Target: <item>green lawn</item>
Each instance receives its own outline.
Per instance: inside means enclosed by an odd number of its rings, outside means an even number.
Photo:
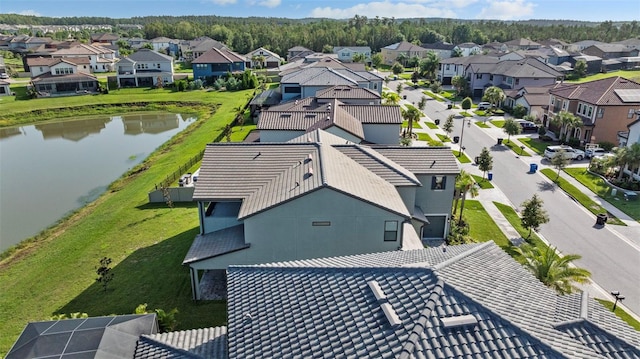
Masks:
[[[464,117],[473,117],[473,114],[470,113],[466,111],[461,112],[459,113]]]
[[[193,70],[190,64],[183,62],[175,62],[174,65],[174,71],[178,73],[193,73]]]
[[[453,153],[460,163],[471,163],[471,160],[466,156],[467,155],[456,150],[452,150]]]
[[[628,79],[636,81],[640,80],[640,70],[620,70],[606,73],[602,73],[596,74],[589,76],[576,80],[568,80],[565,82],[580,83],[606,78],[618,76]]]
[[[607,224],[624,225],[624,223],[610,213],[607,212],[605,208],[596,203],[587,195],[577,189],[577,188],[561,177],[556,178],[558,173],[555,170],[548,168],[540,170],[542,173],[557,184],[563,190],[574,199],[593,214],[607,213],[608,219]]]
[[[439,134],[439,133],[435,135],[441,140],[439,141],[446,142],[451,142],[451,139],[447,136],[443,134]]]
[[[422,127],[419,122],[414,122],[413,124],[413,128],[420,129],[422,129]],[[402,126],[402,128],[408,128],[408,121],[403,121]]]
[[[522,145],[516,140],[510,139],[512,140],[508,140],[504,139],[503,144],[504,144],[510,148],[513,152],[520,156],[525,157],[531,157],[531,156],[527,151],[522,149],[521,147]]]
[[[509,248],[512,246],[508,239],[489,215],[479,201],[469,199],[465,201],[465,207],[463,213],[463,217],[469,225],[470,232],[469,234],[475,241],[480,242],[494,241],[499,246],[509,253]],[[456,216],[456,219],[459,215],[459,212]]]
[[[489,189],[494,188],[494,187],[490,181],[485,178],[483,179],[481,176],[473,175],[472,176],[478,185],[481,189]]]
[[[490,122],[496,127],[502,128],[504,126],[504,122],[506,121],[502,120],[491,120]]]
[[[55,313],[87,312],[91,316],[132,313],[138,304],[148,303],[149,308],[178,309],[179,329],[206,327],[222,325],[226,322],[226,306],[224,302],[206,302],[196,303],[192,301],[188,269],[182,266],[182,261],[199,229],[196,204],[176,204],[174,208],[169,208],[164,204],[148,204],[147,192],[183,163],[200,152],[205,145],[217,137],[234,116],[234,108],[244,104],[250,91],[232,92],[200,92],[174,93],[151,90],[152,95],[144,95],[143,90],[117,92],[107,95],[54,99],[61,105],[72,103],[77,106],[82,99],[90,104],[126,102],[130,101],[153,102],[156,95],[167,101],[183,99],[188,105],[197,99],[206,99],[205,106],[197,106],[198,120],[152,154],[139,166],[133,169],[111,185],[109,191],[92,203],[74,213],[58,225],[43,232],[24,244],[20,254],[0,261],[0,357],[4,356],[27,322],[45,320]],[[95,282],[95,269],[99,259],[106,256],[112,259],[114,278],[105,294]],[[37,108],[53,108],[52,100],[16,101],[3,107],[3,113],[15,113],[24,108],[21,101]],[[239,132],[251,130],[252,126],[247,124]]]
[[[611,187],[600,177],[589,172],[583,168],[565,168],[565,172],[605,200],[635,220],[640,222],[640,201],[628,201],[624,200],[623,192],[619,191],[618,190],[615,196],[611,196]]]
[[[506,205],[498,202],[493,202],[500,211],[519,234],[522,238],[526,240],[533,245],[537,247],[547,246],[537,235],[534,231],[531,231],[531,234],[529,238],[529,230],[524,228],[522,225],[521,218],[515,210],[510,205]]]
[[[489,124],[488,126],[484,121],[476,121],[475,124],[476,125],[481,128],[490,128]]]
[[[489,116],[490,114],[490,113],[484,110],[476,110],[474,111],[473,111],[476,115],[484,117],[485,116]]]
[[[618,306],[617,306],[614,313],[620,318],[632,327],[638,331],[640,331],[640,322],[623,310]],[[599,299],[595,299],[599,302],[605,307],[610,310],[613,308],[613,302],[607,300]]]
[[[545,150],[547,146],[551,145],[551,143],[538,140],[538,139],[527,137],[522,137],[524,138],[519,138],[520,143],[521,142],[534,152],[539,155],[543,155]]]
[[[423,90],[423,94],[432,98],[440,102],[444,102],[445,100],[445,99],[438,95],[433,93],[433,92],[425,90],[424,92]]]
[[[430,128],[431,129],[439,129],[439,127],[434,123],[429,121],[425,121],[426,126]]]

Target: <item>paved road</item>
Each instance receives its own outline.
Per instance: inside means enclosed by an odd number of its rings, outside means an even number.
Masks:
[[[547,164],[546,160],[541,162],[540,156],[520,158],[505,146],[497,146],[496,137],[507,137],[497,129],[487,130],[474,125],[465,128],[462,144],[466,149],[467,155],[472,158],[479,154],[483,147],[488,147],[494,159],[493,182],[516,207],[536,193],[543,199],[545,208],[551,218],[550,222],[542,226],[540,232],[544,238],[563,253],[581,255],[582,259],[575,263],[591,271],[593,280],[607,291],[618,290],[627,297],[624,304],[636,314],[640,314],[640,247],[634,240],[640,239],[640,232],[637,227],[633,229],[608,225],[602,228],[595,227],[595,216],[567,196],[540,173],[528,174],[529,163]],[[432,119],[445,119],[450,112],[443,103],[429,99],[424,112]],[[405,88],[401,95],[407,95],[407,101],[418,103],[422,94],[409,88]],[[457,119],[452,136],[460,136],[462,129],[462,119]],[[388,86],[394,90],[396,85],[392,80]]]

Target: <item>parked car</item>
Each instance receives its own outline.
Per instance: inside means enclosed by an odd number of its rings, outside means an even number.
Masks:
[[[605,155],[607,152],[604,148],[595,147],[597,148],[590,148],[586,149],[585,153],[585,157],[587,158],[598,157]]]
[[[557,146],[549,146],[545,149],[544,153],[544,157],[550,160],[552,158],[558,155],[561,155],[569,159],[582,160],[585,156],[584,151],[577,149],[572,148],[571,146],[563,145],[559,145]]]
[[[524,120],[522,121],[518,121],[518,122],[522,129],[522,132],[537,132],[538,130],[538,126],[534,123],[530,121],[526,121]]]
[[[491,104],[488,102],[480,102],[477,107],[478,110],[487,110],[491,108]]]
[[[1,73],[0,75],[0,79],[9,79],[9,75],[6,73]]]

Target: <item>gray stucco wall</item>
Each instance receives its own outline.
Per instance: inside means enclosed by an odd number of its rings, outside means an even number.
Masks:
[[[335,126],[333,126],[325,130],[327,131],[327,132],[337,136],[354,143],[358,144],[362,141],[361,140],[360,138],[349,133]]]
[[[306,132],[302,131],[298,131],[276,130],[261,130],[260,133],[260,142],[285,142],[302,135]]]
[[[377,144],[388,144],[395,145],[399,144],[400,128],[400,124],[363,124],[363,128],[365,136],[365,140]]]
[[[432,175],[419,175],[418,178],[423,185],[423,186],[416,189],[416,205],[422,208],[426,215],[432,214],[451,213],[452,208],[455,180],[455,176],[447,176],[445,190],[431,190],[432,179]]]

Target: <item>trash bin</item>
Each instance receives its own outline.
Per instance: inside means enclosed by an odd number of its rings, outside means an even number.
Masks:
[[[477,155],[474,159],[474,161],[476,164],[479,163],[480,157],[478,156]]]
[[[536,163],[532,163],[530,164],[530,168],[529,172],[532,173],[536,173],[537,169],[538,169],[538,165]]]
[[[488,180],[491,181],[493,177],[493,173],[492,172],[488,172],[487,175]]]
[[[453,143],[458,143],[460,138],[459,136],[454,136],[453,139]]]
[[[606,214],[604,214],[600,213],[602,214],[597,214],[596,223],[598,225],[605,225],[605,224],[607,220],[608,219]]]
[[[447,106],[447,109],[452,109],[453,106],[450,102]]]
[[[497,141],[497,145],[502,145],[503,139],[504,138],[498,138]]]
[[[403,95],[403,99],[407,100],[405,99],[407,99],[407,95]]]
[[[433,121],[436,123],[434,124],[439,125],[440,123],[440,119],[437,119]]]

